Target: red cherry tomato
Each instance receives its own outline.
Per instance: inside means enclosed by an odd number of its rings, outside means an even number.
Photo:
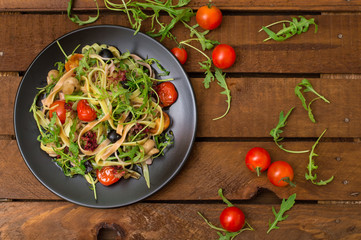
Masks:
[[[257,172],[258,177],[260,173],[266,170],[269,166],[271,162],[271,159],[269,154],[264,148],[258,147],[254,147],[247,152],[245,159],[246,166],[253,172]]]
[[[171,52],[174,54],[181,64],[184,64],[186,62],[187,58],[187,53],[185,49],[184,48],[180,48],[176,47],[172,49],[171,48]]]
[[[112,166],[105,166],[100,170],[96,170],[97,178],[99,182],[106,186],[108,186],[115,183],[116,182],[124,175],[124,171],[123,171],[116,167]]]
[[[91,108],[87,100],[83,99],[84,100],[80,100],[77,105],[77,111],[79,120],[88,122],[92,121],[96,119],[97,115],[95,110]]]
[[[228,231],[231,232],[236,232],[242,229],[245,223],[245,216],[241,209],[237,207],[233,206],[229,207],[228,207],[223,210],[220,216],[220,222],[223,228]]]
[[[78,67],[79,65],[79,61],[82,59],[83,55],[81,54],[76,54],[78,53],[74,54],[68,59],[68,60],[65,64],[65,68],[66,72],[67,72],[73,68]]]
[[[226,69],[232,66],[234,63],[236,59],[236,56],[235,51],[230,45],[224,44],[218,44],[214,49],[212,53],[212,60],[214,64],[217,68],[224,69]]]
[[[287,162],[281,161],[277,161],[275,162],[274,162],[269,166],[267,174],[268,178],[273,185],[282,187],[285,186],[289,185],[289,183],[293,181],[294,175],[293,168]]]
[[[221,24],[222,20],[222,13],[219,8],[218,8],[213,5],[211,6],[207,5],[200,8],[199,8],[196,14],[196,20],[199,26],[200,26],[204,29],[208,30],[212,30],[216,28]]]
[[[173,83],[169,82],[164,82],[156,86],[156,91],[158,95],[160,100],[160,104],[162,107],[166,107],[171,105],[177,100],[178,96],[178,94]]]
[[[66,119],[66,115],[65,102],[64,100],[60,100],[53,102],[50,106],[49,114],[50,120],[53,116],[53,114],[55,111],[57,115],[62,124],[64,124]]]

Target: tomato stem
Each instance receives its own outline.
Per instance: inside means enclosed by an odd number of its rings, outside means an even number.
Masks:
[[[228,199],[224,197],[222,189],[220,188],[218,191],[218,195],[222,198],[223,202],[227,204],[228,206],[229,207],[235,206],[228,200]]]
[[[260,175],[260,173],[262,169],[261,167],[256,167],[256,171],[258,178]]]

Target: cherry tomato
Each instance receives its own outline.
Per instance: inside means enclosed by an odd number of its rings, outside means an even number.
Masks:
[[[221,24],[222,20],[222,13],[219,8],[218,8],[213,5],[207,5],[200,8],[199,8],[196,14],[196,20],[199,26],[200,26],[204,29],[208,30],[212,30],[216,28]]]
[[[271,159],[269,154],[264,148],[258,147],[254,147],[247,152],[245,159],[246,166],[253,172],[257,172],[258,177],[259,176],[261,172],[265,171],[269,166],[271,162]]]
[[[53,116],[53,114],[55,111],[57,115],[62,124],[64,124],[66,119],[66,115],[65,102],[64,100],[59,100],[54,102],[53,102],[50,107],[49,114],[50,120]]]
[[[116,182],[124,175],[124,171],[116,167],[112,166],[105,166],[100,170],[96,170],[96,172],[97,178],[99,182],[106,186],[108,186],[115,183]]]
[[[172,49],[171,48],[171,52],[174,54],[181,64],[184,64],[186,62],[187,58],[187,52],[184,48],[180,48],[176,47]]]
[[[173,83],[169,82],[164,82],[158,85],[157,86],[156,91],[158,95],[160,100],[160,104],[162,107],[166,107],[171,105],[177,100],[178,96],[178,94]]]
[[[97,116],[96,111],[93,109],[92,109],[87,100],[83,99],[79,101],[77,105],[77,111],[79,120],[89,122],[95,120]]]
[[[245,216],[241,209],[237,207],[233,206],[229,207],[228,207],[223,210],[220,216],[220,222],[223,228],[228,231],[231,232],[236,232],[242,229],[245,223]]]
[[[236,59],[236,56],[235,51],[230,45],[224,44],[218,44],[214,49],[212,53],[212,60],[214,64],[217,68],[224,69],[226,69],[232,66],[234,63]]]
[[[294,176],[293,168],[287,162],[281,161],[278,161],[274,162],[269,166],[267,174],[268,178],[273,185],[283,187],[283,186],[287,186],[293,180]]]
[[[73,68],[77,67],[79,66],[79,62],[82,58],[83,56],[82,54],[78,54],[76,53],[72,55],[65,64],[65,68],[66,72],[67,72]]]

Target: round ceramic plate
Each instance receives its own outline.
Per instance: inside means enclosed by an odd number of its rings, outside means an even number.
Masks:
[[[160,189],[172,179],[180,170],[190,153],[195,137],[197,117],[195,99],[192,87],[186,73],[180,64],[170,51],[154,39],[142,33],[134,34],[134,30],[118,26],[108,25],[101,25],[78,29],[63,36],[53,42],[40,53],[31,64],[25,74],[19,86],[15,101],[14,116],[14,125],[17,142],[21,153],[28,167],[40,182],[50,190],[62,198],[74,203],[87,207],[104,208],[118,207],[131,204],[146,198]],[[171,74],[165,78],[172,78],[178,92],[178,100],[168,110],[172,120],[171,129],[174,134],[174,143],[172,147],[168,148],[164,156],[155,159],[149,168],[150,174],[150,189],[142,176],[139,180],[133,179],[123,179],[115,184],[107,187],[101,185],[100,183],[96,184],[97,200],[94,199],[93,191],[88,187],[90,186],[82,176],[66,177],[61,170],[46,153],[40,149],[40,144],[37,140],[39,132],[32,114],[29,110],[39,87],[45,86],[48,71],[54,68],[54,63],[60,61],[64,62],[65,58],[58,45],[57,40],[68,55],[80,44],[79,52],[83,46],[95,43],[115,46],[122,52],[128,51],[136,54],[143,58],[156,58]]]

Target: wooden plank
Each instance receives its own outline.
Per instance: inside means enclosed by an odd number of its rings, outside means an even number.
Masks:
[[[266,10],[287,11],[333,11],[337,12],[344,11],[357,11],[361,10],[361,1],[357,0],[352,1],[336,0],[320,0],[316,1],[302,0],[294,2],[290,2],[286,0],[275,0],[271,1],[263,0],[254,1],[250,0],[233,0],[229,1],[223,0],[212,1],[215,5],[223,10],[262,11]],[[0,11],[66,11],[68,1],[62,1],[58,0],[50,2],[46,0],[11,0],[13,1],[0,0]],[[94,10],[96,9],[94,1],[86,0],[76,0],[74,3],[74,10]],[[187,6],[196,9],[206,4],[206,1],[192,0]],[[98,1],[99,7],[102,9],[106,9],[103,1]],[[119,3],[121,1],[111,1]]]
[[[217,239],[216,231],[211,229],[197,213],[202,212],[214,225],[221,226],[218,219],[221,211],[225,208],[225,204],[136,204],[122,208],[102,210],[79,207],[72,204],[60,202],[16,202],[12,203],[0,203],[0,212],[2,216],[0,220],[0,235],[3,240],[14,239],[35,239],[41,236],[45,239],[54,239],[60,236],[65,239],[97,239],[98,234],[101,229],[113,229],[119,239]],[[359,217],[361,213],[361,207],[354,205],[305,205],[297,204],[287,213],[289,217],[284,221],[277,224],[280,228],[267,234],[269,220],[273,220],[272,205],[238,205],[244,212],[247,220],[255,230],[242,232],[237,239],[281,239],[285,236],[293,236],[287,239],[307,240],[312,239],[359,239],[361,235],[360,231],[361,221]],[[277,210],[280,206],[274,206]]]
[[[222,26],[209,34],[209,38],[234,46],[237,54],[236,64],[226,71],[228,72],[301,73],[361,73],[361,60],[358,56],[361,49],[361,41],[357,34],[361,31],[361,15],[332,15],[314,16],[319,25],[319,30],[317,34],[313,33],[313,27],[306,33],[283,42],[270,41],[263,43],[266,33],[257,33],[261,27],[282,19],[290,19],[292,16],[226,16],[223,21]],[[73,23],[64,15],[53,14],[49,15],[28,14],[28,15],[16,14],[18,15],[0,15],[1,26],[0,31],[4,36],[0,39],[0,52],[3,52],[0,63],[0,71],[24,71],[39,52],[55,39],[66,33],[79,27]],[[129,26],[127,18],[122,14],[108,14],[100,18],[95,24],[113,24],[125,26]],[[191,60],[185,64],[185,69],[189,72],[201,72],[197,62],[206,60],[201,54],[189,50]],[[188,39],[190,34],[182,26],[178,25],[174,31],[179,40]],[[176,45],[168,40],[163,42],[168,49]],[[31,46],[27,48],[29,39],[36,39]],[[28,28],[29,23],[33,28]],[[337,37],[342,33],[342,38]],[[46,34],[43,33],[46,28]]]
[[[360,102],[361,84],[358,79],[309,79],[315,89],[331,101],[330,105],[320,100],[313,102],[312,107],[317,123],[312,123],[308,118],[307,112],[303,108],[300,101],[294,93],[294,88],[303,78],[231,78],[227,79],[232,95],[232,104],[229,114],[223,119],[216,121],[211,120],[223,114],[227,107],[225,95],[218,94],[223,90],[214,82],[209,89],[205,89],[202,84],[203,78],[192,78],[191,80],[196,96],[198,112],[198,120],[197,137],[240,137],[244,138],[269,137],[269,131],[277,125],[280,111],[286,112],[292,107],[296,107],[292,113],[282,136],[295,138],[300,137],[318,137],[324,129],[329,129],[325,137],[356,137],[361,137],[361,113]],[[0,104],[3,106],[0,111],[0,134],[13,135],[13,109],[16,90],[21,77],[0,77],[0,84],[5,87],[0,88]],[[314,94],[305,94],[307,101],[313,100]]]
[[[213,200],[217,199],[215,192],[220,188],[227,189],[229,198],[240,200],[250,199],[255,196],[260,188],[268,189],[273,192],[280,198],[285,198],[296,191],[299,200],[338,200],[357,201],[361,200],[360,187],[361,181],[359,177],[361,173],[360,152],[360,143],[350,143],[342,142],[334,143],[321,141],[316,150],[320,157],[315,158],[315,162],[319,167],[316,171],[319,180],[324,180],[334,175],[334,181],[326,186],[317,186],[305,180],[306,169],[308,162],[308,154],[289,154],[278,149],[274,143],[268,142],[196,142],[192,154],[179,174],[170,183],[157,193],[150,197],[149,200]],[[40,184],[30,172],[21,157],[15,141],[5,140],[0,140],[0,187],[0,198],[9,199],[60,199]],[[258,177],[247,169],[243,161],[248,150],[256,146],[263,147],[269,151],[273,161],[282,160],[289,162],[294,167],[296,188],[286,187],[282,188],[273,186],[268,180],[266,174]],[[285,148],[296,150],[310,149],[314,142],[289,142],[284,144]]]

